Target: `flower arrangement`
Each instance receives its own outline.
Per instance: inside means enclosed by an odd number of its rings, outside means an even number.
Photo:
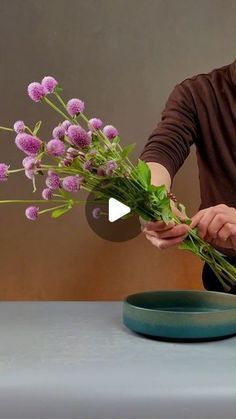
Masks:
[[[177,224],[183,223],[172,211],[170,197],[164,185],[158,186],[151,185],[151,174],[148,165],[140,159],[135,166],[128,157],[134,148],[135,143],[122,148],[118,131],[113,125],[103,126],[103,122],[98,118],[88,119],[84,113],[85,105],[81,99],[75,98],[71,99],[66,103],[62,97],[62,89],[55,78],[47,76],[40,83],[34,82],[28,86],[28,95],[35,102],[45,103],[60,115],[62,121],[53,129],[51,140],[43,141],[40,137],[41,121],[37,122],[33,128],[28,126],[21,120],[15,122],[12,128],[0,127],[1,130],[11,131],[15,133],[15,143],[18,149],[22,151],[24,155],[21,168],[12,170],[8,164],[0,162],[0,182],[5,182],[9,175],[23,171],[28,179],[33,182],[33,191],[36,190],[37,176],[45,176],[45,186],[42,192],[42,199],[28,200],[2,200],[0,203],[27,203],[31,205],[25,209],[25,214],[28,219],[34,221],[42,214],[49,212],[53,218],[58,218],[78,205],[86,203],[78,199],[76,193],[82,189],[88,192],[93,192],[95,201],[98,205],[93,211],[93,217],[97,219],[103,215],[98,203],[106,203],[111,196],[132,208],[129,216],[136,214],[147,221],[162,220],[166,223],[173,221]],[[179,248],[191,251],[209,264],[215,275],[227,291],[236,283],[236,268],[226,261],[223,255],[200,237],[195,229],[190,229],[187,238],[180,244]],[[186,223],[190,225],[191,221],[186,215],[185,207],[181,204],[177,204],[178,208],[186,218]],[[44,162],[44,157],[52,159],[50,165]],[[46,203],[48,208],[42,208]]]

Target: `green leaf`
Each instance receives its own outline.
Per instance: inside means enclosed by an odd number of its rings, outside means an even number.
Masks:
[[[148,190],[148,192],[154,193],[157,198],[161,200],[167,196],[167,193],[166,186],[164,185],[157,186],[153,185],[149,185]]]
[[[51,215],[52,218],[58,218],[67,212],[70,211],[71,208],[65,207],[63,208],[59,208],[53,211]]]
[[[158,204],[158,207],[161,208],[166,208],[170,213],[171,211],[170,205],[169,201],[169,198],[166,197],[166,198],[161,199]]]
[[[43,121],[38,121],[35,125],[33,132],[34,135],[37,135],[38,131],[39,132],[42,122]]]
[[[124,147],[121,153],[121,157],[124,158],[126,158],[134,149],[136,145],[135,142],[134,144],[126,145],[128,146]]]
[[[54,90],[54,93],[60,94],[63,90],[59,85],[57,85]]]
[[[186,209],[184,205],[180,203],[179,202],[178,207],[183,215],[184,217],[189,218],[186,213]]]
[[[146,190],[148,190],[149,185],[150,187],[151,179],[151,172],[147,164],[143,161],[139,159],[138,161],[137,168],[137,172],[139,176],[139,178],[145,187]]]
[[[166,207],[163,207],[161,214],[161,216],[164,222],[167,224],[170,222],[171,218],[171,212],[169,208],[165,206]]]

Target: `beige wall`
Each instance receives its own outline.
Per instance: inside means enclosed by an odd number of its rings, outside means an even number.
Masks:
[[[155,125],[169,93],[176,83],[187,77],[231,62],[235,57],[236,28],[235,24],[236,4],[234,0],[69,0],[24,0],[0,0],[1,106],[0,119],[1,125],[9,125],[17,119],[22,118],[29,123],[42,118],[46,121],[43,132],[46,139],[57,119],[41,105],[31,104],[25,93],[25,87],[31,81],[41,79],[43,75],[53,74],[64,86],[67,97],[78,96],[87,101],[87,114],[100,116],[103,120],[118,126],[124,142],[138,142],[136,157],[141,150],[148,135]],[[49,300],[65,299],[78,300],[111,299],[118,300],[130,293],[145,290],[172,288],[201,288],[201,262],[190,254],[176,249],[162,252],[157,251],[142,236],[125,243],[110,243],[99,238],[88,228],[83,210],[69,214],[62,219],[53,221],[47,215],[35,224],[25,220],[23,207],[0,207],[0,261],[1,265],[0,300],[37,299]],[[180,200],[188,206],[190,215],[195,212],[199,204],[199,192],[195,156],[193,152],[176,177],[174,190]],[[31,185],[23,176],[18,179],[10,178],[8,184],[0,184],[0,198],[13,197],[31,197]],[[21,156],[15,149],[12,136],[0,134],[1,161],[11,162],[12,167],[20,164]]]

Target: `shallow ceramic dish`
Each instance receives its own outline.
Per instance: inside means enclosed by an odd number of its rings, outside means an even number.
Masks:
[[[171,340],[206,340],[220,338],[236,334],[236,296],[234,295],[216,292],[202,291],[193,291],[189,290],[179,291],[153,291],[134,294],[127,296],[123,303],[123,321],[124,325],[133,331],[143,334]]]

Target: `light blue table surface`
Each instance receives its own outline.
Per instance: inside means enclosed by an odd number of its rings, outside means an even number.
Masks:
[[[131,332],[122,325],[122,302],[29,302],[9,303],[1,302],[0,310],[0,419],[155,419],[236,419],[236,337],[207,343],[169,343],[145,338]]]

